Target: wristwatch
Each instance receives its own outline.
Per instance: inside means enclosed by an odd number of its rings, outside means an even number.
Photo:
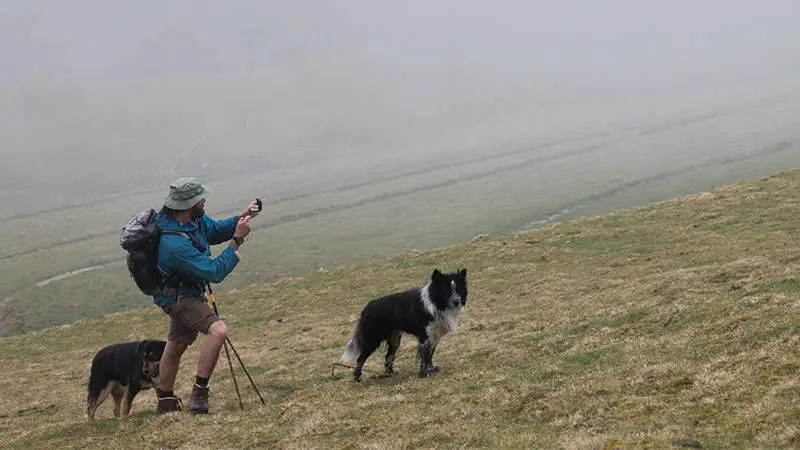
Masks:
[[[240,246],[244,243],[245,239],[243,237],[233,236],[232,239]]]

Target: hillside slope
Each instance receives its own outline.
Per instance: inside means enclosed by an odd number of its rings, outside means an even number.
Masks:
[[[678,440],[699,441],[705,448],[800,447],[800,277],[799,170],[764,179],[610,215],[562,223],[543,229],[502,237],[479,237],[470,242],[426,253],[249,288],[218,299],[221,311],[231,327],[231,337],[269,403],[262,408],[240,372],[246,411],[240,412],[225,361],[221,361],[212,382],[211,416],[193,418],[185,414],[156,417],[153,391],[142,392],[128,421],[103,420],[87,425],[85,418],[85,385],[90,360],[96,350],[108,343],[165,336],[166,317],[155,309],[139,310],[1,340],[0,355],[0,445],[7,447],[245,448],[252,447],[567,447],[571,448],[668,447]],[[383,367],[380,353],[369,359],[364,383],[351,382],[349,369],[332,369],[352,331],[362,305],[373,297],[424,283],[433,268],[469,270],[470,304],[457,333],[445,337],[436,354],[443,371],[428,381],[415,378],[414,341],[405,337],[395,368],[401,375],[391,380],[374,377]],[[177,392],[188,399],[198,346],[185,355]],[[104,419],[112,415],[108,402],[98,413]]]

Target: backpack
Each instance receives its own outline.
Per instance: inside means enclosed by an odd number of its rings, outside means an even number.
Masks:
[[[157,228],[155,219],[158,212],[152,209],[142,211],[130,219],[122,229],[120,237],[120,244],[127,252],[127,265],[131,276],[142,293],[149,296],[155,296],[163,293],[170,280],[163,276],[157,267],[159,242],[163,234],[176,234],[188,238],[197,249],[198,246],[188,234],[175,231],[167,231]],[[180,280],[178,285],[173,287],[178,287],[184,283]]]

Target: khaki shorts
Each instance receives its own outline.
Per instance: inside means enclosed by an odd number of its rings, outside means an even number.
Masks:
[[[212,307],[205,303],[205,299],[201,297],[185,297],[176,302],[172,302],[163,308],[164,312],[171,317],[171,322],[168,336],[168,340],[181,344],[190,345],[196,340],[198,331],[206,335],[212,323],[220,320]]]

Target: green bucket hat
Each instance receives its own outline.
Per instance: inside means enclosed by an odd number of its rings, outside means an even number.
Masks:
[[[200,183],[195,177],[184,177],[176,180],[170,184],[170,191],[164,201],[164,206],[174,210],[181,211],[191,209],[196,203],[212,194],[211,189]]]

